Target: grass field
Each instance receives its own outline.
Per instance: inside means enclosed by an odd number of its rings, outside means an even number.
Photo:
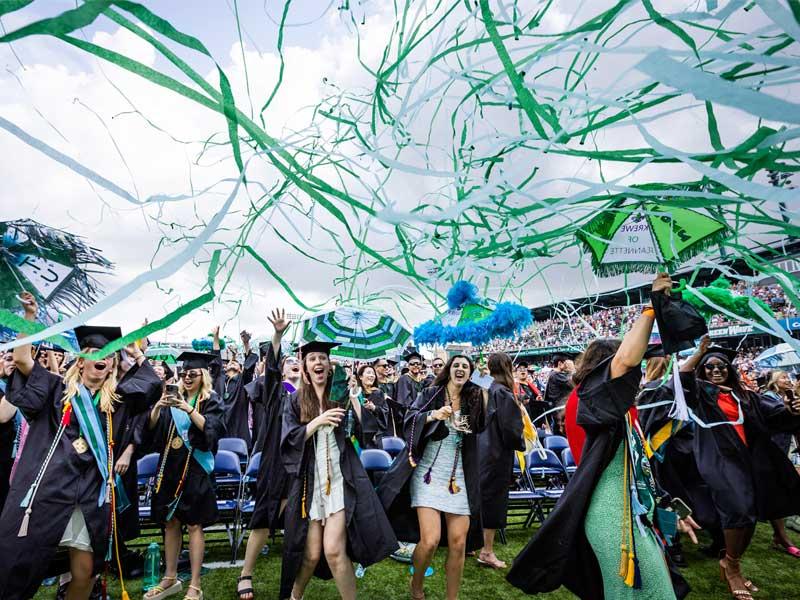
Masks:
[[[761,524],[758,528],[753,543],[743,561],[744,571],[762,591],[755,595],[756,600],[783,600],[800,599],[800,560],[770,549],[771,527]],[[408,566],[388,560],[368,569],[363,579],[358,581],[358,597],[368,600],[408,600]],[[503,573],[478,566],[474,558],[468,557],[460,599],[503,600],[527,597],[505,582]],[[689,566],[684,572],[693,589],[690,598],[717,600],[730,598],[725,585],[719,578],[717,561],[706,558],[694,548],[685,548]],[[269,556],[259,558],[254,580],[257,600],[277,600],[280,571],[280,538],[273,544]],[[235,568],[219,568],[203,576],[203,589],[208,600],[232,600],[236,598],[234,591],[239,570]],[[435,574],[427,580],[426,589],[428,600],[444,599],[444,552],[439,550],[434,561]],[[534,529],[523,530],[518,528],[508,531],[508,546],[497,545],[497,554],[509,563],[526,542]],[[332,600],[339,597],[333,582],[313,579],[306,593],[306,600]],[[227,544],[213,543],[207,547],[207,561],[218,561],[230,559]],[[131,599],[141,598],[141,580],[132,580],[127,585]],[[35,599],[53,599],[55,591],[54,587],[40,589]],[[564,589],[544,596],[554,600],[575,598]],[[111,583],[112,598],[119,598],[119,587],[115,579]],[[800,542],[800,534],[789,532],[796,542]]]

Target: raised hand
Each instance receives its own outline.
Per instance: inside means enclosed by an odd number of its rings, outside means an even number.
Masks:
[[[671,291],[672,287],[674,283],[671,279],[669,273],[658,273],[658,274],[653,282],[652,289],[653,292],[663,292],[669,295]]]
[[[286,319],[285,309],[272,309],[271,316],[267,318],[273,326],[276,334],[282,336],[291,323],[291,321]]]
[[[21,293],[20,293],[18,297],[23,307],[26,320],[34,320],[39,311],[38,303],[35,297],[32,293],[26,291]]]

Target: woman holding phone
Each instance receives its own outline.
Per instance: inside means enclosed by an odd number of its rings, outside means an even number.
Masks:
[[[210,363],[216,359],[215,355],[193,352],[184,352],[177,359],[183,362],[178,386],[167,385],[164,394],[151,410],[148,426],[153,444],[160,450],[159,465],[151,512],[153,520],[164,526],[165,573],[160,583],[145,594],[146,600],[157,600],[182,592],[182,584],[177,579],[177,563],[182,541],[182,525],[188,525],[191,580],[185,598],[189,600],[200,600],[204,597],[200,585],[200,574],[204,552],[204,538],[203,527],[213,524],[217,519],[217,508],[211,473],[214,466],[214,457],[219,439],[225,432],[223,403],[212,389],[212,381],[208,368]]]

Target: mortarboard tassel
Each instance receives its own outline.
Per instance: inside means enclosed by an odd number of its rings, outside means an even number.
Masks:
[[[642,585],[641,574],[639,566],[638,559],[634,557],[634,583],[633,585],[634,589],[641,589]]]
[[[455,476],[451,476],[449,483],[448,489],[451,494],[456,494],[460,492],[460,487],[456,484],[456,480]]]
[[[635,574],[636,566],[635,559],[633,553],[629,553],[628,560],[626,575],[624,581],[625,585],[632,588],[635,582]]]
[[[627,571],[628,561],[628,552],[626,544],[621,544],[621,554],[619,568],[619,576],[623,579],[625,579]]]
[[[360,456],[362,451],[362,450],[358,441],[355,435],[351,435],[350,439],[353,446],[356,451],[357,455]]]
[[[301,518],[307,518],[306,501],[307,497],[307,473],[303,480],[303,491],[301,501]]]
[[[431,465],[423,477],[423,480],[425,484],[429,484],[431,483],[431,479],[432,465]]]
[[[25,512],[18,535],[18,537],[25,537],[28,535],[28,531],[30,516],[32,512],[32,508],[28,507]]]

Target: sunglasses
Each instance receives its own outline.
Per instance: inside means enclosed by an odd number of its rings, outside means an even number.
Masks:
[[[724,364],[720,363],[715,363],[711,364],[704,364],[705,371],[712,372],[716,370],[722,372],[728,370],[728,366]]]
[[[388,363],[381,363],[374,366],[377,368],[384,368],[388,367]]]
[[[192,380],[201,376],[201,373],[195,372],[187,371],[182,373],[180,376],[183,379],[188,379]]]
[[[410,366],[421,366],[421,363],[416,361],[415,361],[407,363]]]

